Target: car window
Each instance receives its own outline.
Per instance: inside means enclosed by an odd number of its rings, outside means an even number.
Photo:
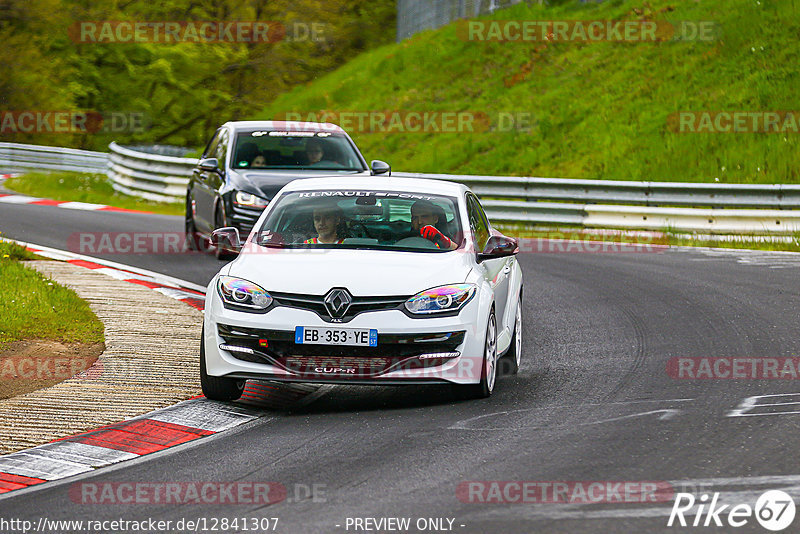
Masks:
[[[367,170],[352,144],[345,135],[329,132],[299,131],[260,131],[237,132],[232,167],[238,169],[305,169],[347,171],[362,171]]]
[[[438,232],[457,243],[461,242],[463,235],[458,215],[457,200],[448,196],[391,191],[321,190],[285,193],[273,202],[273,207],[256,235],[256,241],[264,246],[277,245],[289,247],[323,247],[338,246],[354,248],[435,252],[443,250],[435,242],[422,237],[420,231],[423,224],[433,226]],[[412,222],[412,209],[416,215],[416,223]]]
[[[216,131],[210,140],[203,154],[203,158],[208,158],[215,157],[216,149],[223,131],[225,131],[222,129]]]
[[[223,129],[220,134],[218,143],[216,145],[214,152],[217,159],[221,168],[225,168],[226,164],[227,149],[228,145],[229,135],[228,130]]]
[[[471,194],[467,195],[469,221],[471,229],[475,238],[476,250],[483,251],[488,241],[489,235],[489,226],[488,221],[482,207],[476,197]]]

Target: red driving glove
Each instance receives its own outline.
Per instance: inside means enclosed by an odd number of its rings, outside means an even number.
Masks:
[[[428,225],[420,228],[420,233],[422,237],[431,241],[436,244],[441,248],[449,248],[451,245],[451,240],[444,235],[437,229],[433,225]]]

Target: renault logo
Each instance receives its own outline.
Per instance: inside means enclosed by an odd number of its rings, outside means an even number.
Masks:
[[[340,289],[336,288],[329,291],[325,297],[324,302],[326,308],[331,317],[337,318],[345,315],[352,301],[352,297],[346,289]]]

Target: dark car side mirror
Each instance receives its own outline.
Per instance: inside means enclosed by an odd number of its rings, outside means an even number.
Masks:
[[[217,158],[207,158],[199,161],[198,165],[199,169],[209,172],[219,172],[219,164]]]
[[[391,176],[391,166],[387,163],[383,161],[379,160],[373,160],[371,163],[371,174],[373,175],[388,174],[388,176]]]
[[[241,247],[241,243],[238,229],[234,227],[223,227],[212,232],[211,237],[212,246],[229,254],[236,254]]]
[[[517,239],[501,235],[491,235],[486,246],[482,252],[478,253],[478,261],[515,255],[519,252],[519,248]]]

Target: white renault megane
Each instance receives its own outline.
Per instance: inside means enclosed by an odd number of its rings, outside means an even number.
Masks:
[[[355,384],[389,384],[452,383],[467,397],[488,397],[494,389],[499,357],[506,356],[512,373],[520,366],[522,334],[522,273],[516,258],[518,242],[492,229],[477,197],[464,185],[444,181],[381,177],[300,179],[285,185],[262,215],[243,244],[235,228],[223,228],[213,233],[216,245],[241,250],[237,258],[222,268],[208,285],[201,350],[201,384],[206,398],[231,401],[240,397],[246,379]]]

